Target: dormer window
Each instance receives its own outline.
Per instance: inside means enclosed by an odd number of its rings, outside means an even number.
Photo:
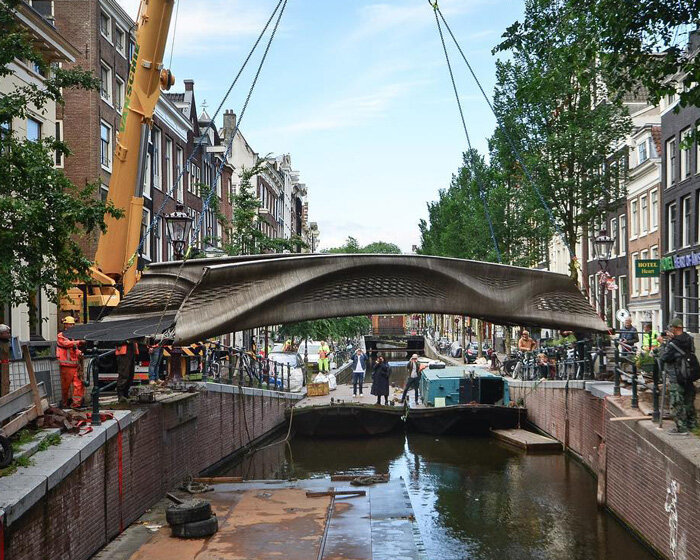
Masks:
[[[648,143],[648,139],[645,138],[642,142],[638,144],[637,148],[638,154],[638,163],[641,164],[645,162],[649,157]]]

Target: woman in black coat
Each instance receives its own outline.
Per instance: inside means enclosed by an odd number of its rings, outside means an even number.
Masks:
[[[383,357],[384,356],[378,356],[373,371],[372,376],[373,380],[371,390],[371,394],[377,396],[377,405],[381,404],[381,397],[384,395],[385,405],[388,405],[389,383],[390,370]]]

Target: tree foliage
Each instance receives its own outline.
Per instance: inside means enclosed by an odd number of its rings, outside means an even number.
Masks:
[[[30,315],[34,313],[33,294],[42,287],[54,303],[77,281],[87,279],[91,264],[75,240],[96,230],[105,230],[104,215],[109,214],[118,218],[122,213],[110,204],[105,204],[95,196],[97,185],[74,186],[61,170],[54,167],[54,156],[69,157],[71,152],[65,143],[49,137],[36,141],[27,140],[12,130],[14,124],[45,112],[52,102],[62,103],[62,88],[95,89],[99,84],[91,73],[80,69],[51,68],[35,48],[27,31],[19,25],[14,10],[21,4],[16,0],[7,0],[0,3],[0,78],[14,84],[13,89],[0,97],[0,125],[4,126],[0,139],[0,302],[8,304],[29,303]],[[13,64],[20,59],[35,64],[40,72],[47,77],[42,87],[13,80]]]
[[[369,333],[371,326],[371,322],[367,316],[357,316],[355,317],[346,317],[327,319],[323,319],[293,323],[282,325],[279,331],[284,337],[297,340],[311,339],[314,340],[338,340],[346,338],[353,338]]]
[[[395,244],[382,241],[375,241],[363,247],[360,245],[356,238],[349,236],[344,244],[340,246],[323,250],[322,253],[339,254],[370,253],[379,254],[401,254],[402,252],[400,248]]]

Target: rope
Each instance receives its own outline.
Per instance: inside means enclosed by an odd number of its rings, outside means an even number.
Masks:
[[[465,55],[460,45],[440,9],[436,0],[433,2],[428,0],[431,5],[444,24],[454,43],[488,105],[496,119],[498,127],[503,133],[507,140],[530,185],[535,192],[547,214],[552,225],[571,256],[575,255],[567,241],[550,208],[541,192],[524,162],[521,154],[496,112],[490,99],[484,90],[482,85]]]
[[[502,262],[501,254],[498,246],[492,221],[490,215],[482,182],[478,180],[477,176],[478,172],[476,168],[474,154],[463,111],[456,84],[449,55],[446,46],[442,29],[438,15],[438,9],[437,0],[434,3],[430,2],[434,9],[434,13],[436,22],[452,85],[459,112],[462,125],[466,138],[472,166],[483,205],[489,228],[492,241],[499,263]]]
[[[176,7],[174,23],[173,28],[173,33],[171,43],[171,50],[169,60],[168,69],[172,68],[173,53],[174,49],[175,39],[177,27],[178,18],[179,10],[179,5],[180,1],[176,0]]]
[[[201,149],[208,132],[214,125],[215,120],[249,62],[270,25],[275,15],[282,4],[286,0],[279,0],[267,21],[247,55],[245,59],[213,115],[209,123],[197,141],[192,152],[188,157],[183,167],[179,172],[171,188],[164,192],[164,199],[157,211],[154,215],[148,227],[141,238],[137,249],[127,262],[126,266],[122,271],[122,277],[133,264],[136,258],[141,251],[145,241],[161,216],[168,201],[175,200],[173,194],[178,187],[183,177],[190,166],[192,159],[198,154]],[[103,307],[97,319],[99,321],[105,312],[110,301],[114,294],[112,293]]]

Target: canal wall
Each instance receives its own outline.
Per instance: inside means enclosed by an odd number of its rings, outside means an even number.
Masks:
[[[302,396],[270,391],[206,383],[200,385],[198,392],[174,394],[153,404],[119,412],[119,422],[112,421],[84,436],[64,435],[60,444],[36,455],[34,464],[0,480],[0,505],[3,523],[0,527],[0,558],[15,560],[46,558],[81,560],[89,558],[188,476],[197,474],[232,454],[256,442],[284,422],[284,410]]]
[[[696,529],[700,516],[700,438],[693,436],[673,436],[660,429],[649,420],[614,420],[618,418],[639,416],[644,413],[629,407],[629,397],[612,397],[612,384],[607,382],[559,381],[510,381],[511,400],[522,400],[528,411],[528,420],[544,432],[559,440],[588,467],[598,479],[598,502],[611,512],[661,557],[676,560],[690,560],[700,558],[700,533]],[[666,422],[664,427],[668,428],[673,424]]]

